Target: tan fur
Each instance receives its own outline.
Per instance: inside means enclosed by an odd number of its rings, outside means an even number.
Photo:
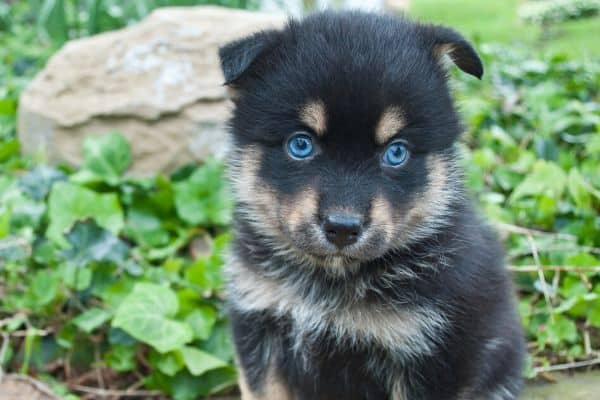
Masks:
[[[235,100],[239,98],[240,96],[240,94],[239,90],[230,86],[227,86],[226,89],[227,97],[230,99]]]
[[[236,294],[235,302],[243,306],[243,309],[254,310],[263,310],[271,308],[280,300],[281,294],[281,287],[272,280],[257,273],[245,267],[243,263],[233,254],[229,254],[229,258],[225,266],[225,271],[232,289],[229,291]]]
[[[303,106],[300,112],[300,120],[315,132],[318,136],[322,136],[325,134],[327,127],[327,117],[325,104],[320,100],[315,100],[317,101],[312,101]]]
[[[262,151],[256,146],[248,146],[240,151],[240,159],[232,163],[231,173],[234,192],[237,201],[244,203],[249,209],[241,209],[242,212],[246,212],[248,218],[258,230],[262,233],[272,237],[281,237],[281,232],[278,213],[279,202],[275,194],[275,190],[259,178],[258,174],[262,158]]]
[[[374,226],[379,227],[385,234],[386,241],[390,241],[394,232],[394,217],[393,208],[387,199],[381,195],[377,195],[373,200],[371,204],[371,220]]]
[[[295,231],[298,227],[304,223],[312,222],[312,220],[317,213],[318,205],[318,198],[316,190],[310,187],[308,187],[293,199],[289,203],[283,210],[283,217],[287,216],[287,223],[291,231]]]
[[[422,195],[417,197],[412,208],[407,213],[405,219],[405,236],[411,236],[418,237],[421,232],[426,233],[433,229],[435,224],[444,218],[444,216],[448,211],[449,202],[454,194],[448,190],[448,182],[450,178],[450,165],[440,155],[432,154],[427,157],[426,163],[428,172],[428,184]]]
[[[392,391],[391,400],[408,400],[408,398],[406,395],[405,389],[403,381],[399,380],[393,385]]]
[[[438,204],[444,197],[444,189],[446,188],[448,176],[446,164],[442,158],[436,155],[429,155],[427,159],[428,181],[428,185],[423,197],[412,211],[412,214],[418,219],[424,218],[429,211],[430,214],[432,207],[430,206]]]
[[[277,375],[273,368],[269,369],[268,373],[262,388],[257,392],[253,392],[250,388],[245,377],[245,373],[238,361],[239,378],[238,382],[241,393],[241,400],[292,400],[289,390]]]
[[[258,146],[251,145],[240,149],[230,155],[230,179],[232,183],[234,197],[239,204],[237,210],[244,215],[245,219],[253,225],[257,232],[266,237],[275,252],[280,255],[284,255],[295,258],[300,262],[316,265],[316,261],[311,255],[300,252],[290,243],[291,226],[289,222],[290,216],[295,227],[307,220],[316,213],[317,205],[317,196],[314,190],[310,189],[296,198],[288,199],[281,199],[276,190],[258,176],[262,160],[262,152]]]
[[[399,130],[406,126],[406,120],[403,112],[398,106],[392,106],[385,109],[378,122],[375,131],[375,139],[378,144],[382,145],[389,141]]]
[[[241,394],[241,399],[244,400],[257,400],[258,398],[253,394],[248,385],[245,376],[244,372],[241,368],[241,367],[238,362],[238,376],[239,374],[238,383]]]
[[[480,395],[474,394],[472,388],[467,387],[460,392],[457,397],[458,400],[501,400],[510,399],[514,398],[515,394],[518,390],[513,388],[508,387],[503,385],[500,385],[484,396]]]
[[[279,283],[268,277],[246,268],[240,260],[233,259],[228,263],[227,272],[236,293],[235,304],[241,311],[255,311],[270,310],[277,315],[290,316],[294,324],[294,330],[298,335],[294,346],[301,349],[305,340],[313,335],[317,337],[327,331],[333,332],[340,340],[350,340],[356,343],[368,343],[375,342],[394,351],[404,352],[408,355],[426,353],[431,350],[429,337],[436,337],[436,333],[446,324],[445,318],[436,309],[415,307],[407,310],[393,310],[386,307],[375,308],[359,299],[349,304],[332,305],[326,302],[309,303],[293,282]]]

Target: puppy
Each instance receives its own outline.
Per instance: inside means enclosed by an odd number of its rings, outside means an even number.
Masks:
[[[474,48],[457,32],[444,27],[414,23],[404,18],[356,12],[325,12],[289,22],[284,29],[261,32],[221,47],[220,57],[226,85],[235,93],[235,109],[231,121],[232,145],[229,166],[235,199],[235,237],[227,270],[231,319],[243,400],[373,400],[516,399],[520,390],[524,342],[499,241],[475,214],[464,187],[454,144],[462,129],[447,86],[447,60],[480,79],[484,68]]]

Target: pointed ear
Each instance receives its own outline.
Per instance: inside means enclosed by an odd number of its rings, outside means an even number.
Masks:
[[[467,73],[481,79],[483,75],[483,64],[478,54],[471,44],[460,34],[452,29],[440,26],[432,26],[433,32],[433,47],[434,55],[442,62],[446,59],[450,59],[458,68]]]
[[[273,30],[267,30],[252,35],[229,43],[223,46],[219,50],[219,55],[222,69],[225,79],[224,85],[231,85],[240,79],[261,59],[265,57],[276,47],[280,40],[281,32]]]

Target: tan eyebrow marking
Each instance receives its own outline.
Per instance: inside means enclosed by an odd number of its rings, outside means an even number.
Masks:
[[[397,106],[390,106],[384,110],[377,124],[375,131],[375,138],[377,143],[381,145],[385,143],[397,133],[401,129],[406,126],[406,120],[403,111]]]
[[[312,101],[304,105],[300,111],[300,120],[309,127],[319,136],[324,136],[327,126],[327,117],[325,105],[321,100],[315,100],[317,101]]]

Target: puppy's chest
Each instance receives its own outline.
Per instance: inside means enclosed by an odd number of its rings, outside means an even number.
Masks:
[[[415,304],[406,304],[400,307],[384,300],[375,303],[359,296],[343,301],[333,293],[315,293],[292,283],[281,283],[262,276],[240,265],[228,268],[230,283],[229,291],[231,300],[236,309],[242,312],[264,312],[287,321],[285,336],[290,339],[290,345],[297,351],[327,340],[333,345],[340,348],[378,346],[400,359],[412,358],[433,353],[436,345],[435,341],[447,327],[447,319],[444,313],[433,305]]]
[[[341,349],[333,346],[334,350],[325,343],[314,343],[296,352],[283,344],[277,368],[278,372],[282,378],[292,389],[298,399],[323,400],[339,399],[352,400],[375,400],[390,399],[390,394],[392,390],[390,382],[394,381],[397,376],[393,363],[389,362],[385,356],[374,351],[365,349]]]

